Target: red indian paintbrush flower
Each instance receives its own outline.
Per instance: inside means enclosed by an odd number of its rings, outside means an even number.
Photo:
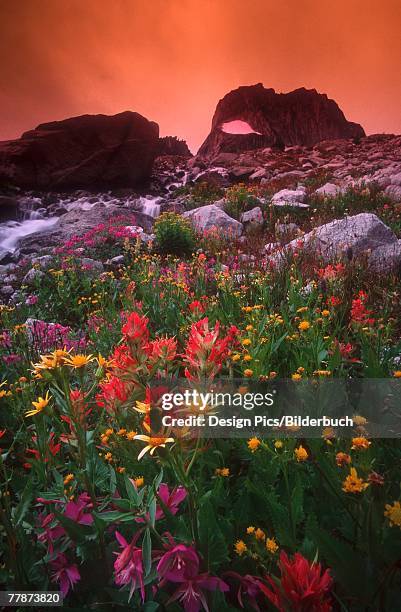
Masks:
[[[332,585],[332,579],[328,569],[323,572],[320,563],[311,563],[299,553],[295,553],[291,560],[283,550],[280,556],[279,566],[281,573],[281,579],[275,580],[268,576],[266,578],[271,588],[261,583],[260,588],[272,604],[281,612],[330,612],[331,606],[329,592]]]
[[[149,342],[144,348],[149,360],[150,364],[153,365],[158,362],[162,363],[173,361],[176,355],[177,347],[177,342],[175,338],[169,338],[159,338],[155,340]]]
[[[216,322],[214,328],[210,329],[207,317],[192,324],[189,336],[183,356],[184,360],[188,365],[186,372],[187,378],[193,378],[199,376],[204,376],[213,377],[221,369],[223,361],[228,357],[229,351],[229,346],[232,341],[232,333],[223,338],[219,337],[220,329],[219,322]]]
[[[148,340],[149,336],[149,331],[147,326],[149,321],[148,317],[142,316],[135,312],[128,314],[126,323],[122,326],[122,332],[126,340],[131,343],[142,344]]]

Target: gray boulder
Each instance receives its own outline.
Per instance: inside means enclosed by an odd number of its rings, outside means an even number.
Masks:
[[[226,235],[230,235],[238,237],[242,234],[243,228],[243,224],[232,218],[219,207],[213,204],[201,207],[200,207],[184,213],[183,216],[190,219],[196,229],[202,231],[214,229]]]
[[[361,213],[360,214],[331,222],[317,228],[301,237],[290,242],[284,248],[273,256],[273,261],[279,263],[285,259],[285,255],[300,248],[319,257],[326,262],[344,257],[352,254],[352,258],[366,257],[369,266],[376,272],[389,272],[397,269],[401,262],[401,255],[400,242],[390,228],[385,225],[374,213]]]
[[[328,198],[334,197],[338,195],[338,194],[341,190],[339,186],[333,183],[328,182],[319,188],[315,190],[314,194],[321,197]]]
[[[261,208],[258,206],[242,213],[241,217],[241,221],[243,224],[258,225],[263,224],[263,214]]]
[[[305,204],[306,194],[306,190],[304,187],[300,187],[294,190],[288,189],[283,189],[278,192],[274,194],[271,200],[272,205],[277,206],[287,206],[303,208],[308,208],[310,205]]]

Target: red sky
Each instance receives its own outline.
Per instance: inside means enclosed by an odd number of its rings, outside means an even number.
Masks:
[[[260,82],[279,91],[288,91],[303,86],[324,92],[336,100],[349,120],[360,122],[368,133],[383,132],[401,133],[401,0],[53,0],[0,0],[0,139],[13,138],[42,122],[85,113],[116,113],[130,108],[159,123],[162,135],[170,134],[185,138],[192,150],[196,150],[208,133],[215,106],[224,94],[240,85]]]

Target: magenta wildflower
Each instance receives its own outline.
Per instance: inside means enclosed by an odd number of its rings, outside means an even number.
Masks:
[[[238,582],[238,586],[233,584],[233,590],[236,590],[236,597],[241,608],[245,608],[244,599],[252,608],[258,612],[260,612],[260,608],[256,599],[262,594],[261,583],[258,578],[248,574],[243,576],[233,571],[228,571],[223,576],[229,580],[232,579],[236,582]]]
[[[58,553],[57,557],[51,562],[52,576],[52,581],[58,583],[63,597],[66,597],[70,589],[74,589],[74,584],[80,580],[80,574],[76,564],[70,564],[66,556],[62,553]]]
[[[118,586],[131,585],[129,599],[130,600],[135,590],[140,589],[142,603],[145,598],[144,575],[143,577],[142,549],[135,546],[139,533],[138,532],[129,545],[125,539],[117,530],[115,533],[116,538],[123,549],[118,555],[114,563],[115,577],[115,581]]]
[[[157,572],[162,579],[174,582],[179,582],[184,581],[186,576],[197,575],[199,568],[199,559],[197,553],[193,548],[180,544],[167,551],[161,558],[157,567]]]
[[[82,493],[79,497],[77,502],[71,501],[67,504],[64,510],[65,516],[74,521],[81,524],[86,525],[91,525],[93,522],[93,518],[91,514],[86,511],[93,509],[92,508],[92,504],[89,495],[86,493]]]
[[[184,608],[185,612],[198,612],[201,608],[208,612],[209,610],[204,590],[214,591],[218,589],[222,592],[228,591],[229,587],[224,581],[216,577],[209,576],[207,573],[199,574],[199,556],[193,548],[182,545],[177,545],[163,555],[158,563],[157,570],[161,579],[161,583],[168,581],[178,584],[177,588],[166,605],[174,601],[180,601]]]
[[[164,517],[164,507],[166,507],[169,512],[174,515],[179,511],[179,504],[187,497],[187,492],[185,488],[181,486],[176,487],[170,492],[168,485],[162,482],[159,487],[158,492],[158,496],[162,502],[163,506],[157,505],[155,519],[159,520]],[[137,518],[136,521],[139,522],[145,522],[145,518]]]

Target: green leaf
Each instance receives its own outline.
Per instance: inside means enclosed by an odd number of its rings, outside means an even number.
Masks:
[[[142,608],[143,612],[152,612],[156,611],[159,607],[159,603],[150,601],[145,603]]]
[[[96,516],[100,519],[109,522],[130,522],[135,520],[135,515],[130,512],[128,513],[124,512],[112,511],[108,511],[110,512],[96,513]]]
[[[139,499],[138,491],[135,485],[125,473],[124,475],[125,486],[126,488],[127,494],[130,500],[134,505],[135,506],[139,506],[140,504],[140,497]]]
[[[152,544],[151,540],[150,529],[146,528],[142,544],[142,552],[143,564],[145,572],[145,577],[150,573],[152,564],[152,555],[151,557],[152,549]]]
[[[206,562],[208,570],[217,567],[228,559],[228,554],[226,542],[223,534],[221,530],[212,505],[208,500],[201,507],[198,513],[199,534],[201,550]]]
[[[347,543],[338,539],[319,527],[316,520],[309,520],[306,531],[309,538],[314,542],[319,552],[319,557],[323,557],[328,566],[332,569],[335,579],[345,588],[347,592],[358,598],[363,594],[368,603],[376,582],[368,577],[368,569],[366,563],[366,556],[355,550]]]
[[[31,479],[25,487],[20,500],[15,510],[14,515],[15,526],[20,525],[28,511],[30,505],[33,497],[33,484]]]

